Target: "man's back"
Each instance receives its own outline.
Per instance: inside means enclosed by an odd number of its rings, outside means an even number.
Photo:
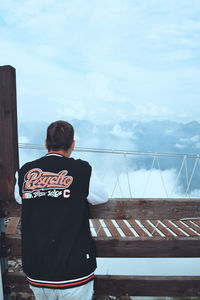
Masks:
[[[23,166],[16,175],[16,179],[15,196],[18,203],[22,203],[22,260],[23,268],[32,289],[37,300],[41,300],[45,299],[56,300],[60,299],[65,300],[91,300],[93,291],[93,287],[94,271],[96,267],[96,261],[93,241],[90,234],[88,200],[92,205],[104,203],[108,200],[107,194],[102,184],[92,171],[91,166],[85,161],[69,158],[75,146],[74,134],[74,130],[72,125],[65,121],[57,121],[50,124],[47,129],[47,137],[45,141],[45,145],[48,150],[47,155],[37,160],[28,163]]]
[[[68,158],[57,153],[49,153],[45,157],[26,164],[19,170],[19,188],[23,200],[22,207],[22,246],[23,268],[27,276],[30,283],[36,286],[46,286],[67,287],[73,284],[77,286],[81,284],[83,280],[87,281],[91,280],[91,273],[93,273],[96,267],[96,262],[92,238],[90,234],[87,196],[88,196],[89,183],[91,172],[91,166],[85,161]]]

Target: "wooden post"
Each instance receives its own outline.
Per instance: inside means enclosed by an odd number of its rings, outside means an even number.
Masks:
[[[4,220],[5,214],[5,205],[10,202],[14,202],[14,195],[15,173],[18,169],[19,162],[18,157],[18,149],[17,126],[17,116],[16,93],[16,80],[15,69],[10,66],[2,66],[0,69],[0,258],[3,286],[4,291],[3,292],[5,300],[10,300],[10,289],[7,285],[6,280],[6,276],[8,269],[8,258],[7,260],[8,253],[7,248],[5,245],[5,224]]]
[[[12,201],[14,199],[13,195],[14,185],[15,184],[14,175],[19,166],[18,153],[18,145],[17,122],[17,116],[16,93],[16,80],[15,69],[10,66],[1,66],[0,69],[0,198],[1,212],[3,212],[4,203],[8,201]]]

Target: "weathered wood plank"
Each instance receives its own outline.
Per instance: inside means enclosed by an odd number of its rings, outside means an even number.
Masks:
[[[194,229],[196,232],[200,233],[200,227],[198,225],[194,223],[194,225],[191,221],[187,220],[183,220],[185,221],[181,221],[186,224],[190,227]]]
[[[21,215],[21,208],[22,206],[15,201],[11,200],[12,201],[9,200],[5,201],[0,201],[0,205],[2,205],[2,209],[4,212],[5,216],[10,217],[20,217]]]
[[[200,239],[197,237],[132,237],[96,237],[94,239],[96,247],[96,251],[97,257],[200,257]],[[11,255],[16,256],[21,256],[21,240],[19,235],[12,235],[7,237],[7,243],[11,251]]]
[[[105,295],[122,296],[122,295],[137,296],[186,296],[191,297],[200,295],[200,277],[189,277],[183,276],[179,277],[171,276],[165,276],[161,277],[157,276],[117,276],[101,275],[97,275],[95,282],[95,295]]]
[[[200,220],[193,220],[193,221],[196,225],[200,227]]]
[[[132,226],[139,236],[144,237],[148,237],[149,235],[139,226],[135,220],[128,220],[129,224]]]
[[[112,220],[106,219],[104,221],[108,229],[113,237],[119,237],[121,236],[116,228],[113,223]]]
[[[184,224],[180,223],[182,222],[176,221],[174,219],[173,223],[177,225],[177,226],[183,230],[188,234],[191,236],[198,236],[198,234],[194,232],[190,229]]]
[[[117,198],[111,199],[106,203],[101,205],[94,206],[90,205],[90,219],[131,219],[158,220],[156,219],[165,220],[178,220],[182,218],[190,218],[199,217],[200,207],[200,199],[161,199],[151,199],[143,198],[139,199],[129,198]],[[20,216],[20,205],[12,201],[6,201],[2,203],[6,212],[7,216]]]
[[[18,153],[17,130],[17,119],[16,96],[16,82],[15,69],[10,66],[1,66],[0,69],[0,135],[1,139],[0,156],[0,206],[1,204],[0,210],[3,211],[3,202],[9,199],[12,200],[14,199],[13,195],[13,191],[15,182],[14,176],[15,172],[18,168],[19,161],[18,160]]]
[[[200,276],[190,276],[192,277],[184,276],[122,276],[100,275],[96,275],[95,282],[95,294],[101,296],[105,295],[120,296],[126,295],[137,296],[186,296],[184,297],[200,296]],[[30,290],[23,273],[18,272],[14,273],[8,273],[7,284],[10,288],[11,286],[12,291],[19,292],[21,291],[26,292],[30,292]]]
[[[164,224],[172,231],[178,236],[180,236],[185,237],[186,235],[172,224],[167,220],[162,222],[164,223],[162,224]]]
[[[167,237],[173,236],[172,235],[172,234],[168,229],[164,227],[164,225],[157,220],[158,221],[154,220],[151,220],[152,224],[157,228]]]
[[[20,219],[20,217],[11,217],[8,223],[6,228],[5,233],[9,235],[10,233],[10,235],[13,234],[13,235],[16,234],[17,227],[19,223]]]
[[[140,220],[141,224],[145,227],[152,236],[157,236],[157,237],[161,236],[154,227],[150,224],[149,224],[147,220]]]
[[[95,230],[98,237],[105,237],[107,236],[105,231],[103,227],[102,226],[102,225],[99,220],[95,219],[93,219],[91,220]]]
[[[96,249],[98,257],[157,257],[200,257],[200,240],[195,237],[179,238],[173,237],[169,238],[147,237],[140,238],[132,237],[127,237],[123,238],[95,238]]]
[[[116,199],[111,199],[108,203],[97,206],[90,206],[91,218],[98,219],[146,219],[161,219],[178,220],[184,218],[199,217],[200,207],[200,199],[153,199],[143,198],[139,199],[133,198],[122,198],[124,199],[114,198]]]
[[[124,222],[123,220],[116,220],[117,223],[119,227],[123,232],[125,235],[126,236],[134,236],[133,232],[132,232]]]

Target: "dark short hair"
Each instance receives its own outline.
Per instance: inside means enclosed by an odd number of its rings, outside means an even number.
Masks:
[[[47,129],[47,139],[46,137],[48,151],[52,151],[63,150],[67,151],[70,147],[71,146],[74,139],[74,130],[73,126],[69,123],[68,122],[59,120],[50,124]]]

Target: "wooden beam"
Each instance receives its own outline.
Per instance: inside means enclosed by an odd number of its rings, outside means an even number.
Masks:
[[[18,149],[17,126],[17,117],[16,94],[16,82],[15,69],[10,66],[2,66],[0,69],[0,136],[1,140],[0,155],[0,206],[1,204],[0,210],[3,211],[4,207],[4,201],[13,200],[13,191],[15,182],[14,177],[15,171],[18,170],[19,161],[18,160]]]
[[[11,288],[11,291],[16,292],[26,292],[30,293],[31,291],[29,287],[29,285],[26,280],[25,275],[23,272],[9,272],[6,277],[6,282],[7,286]]]
[[[96,219],[150,219],[154,220],[161,219],[178,220],[184,218],[199,217],[200,205],[200,199],[176,199],[166,199],[162,198],[160,199],[154,198],[156,199],[142,198],[138,199],[134,198],[114,198],[116,199],[111,199],[108,203],[100,205],[94,206],[90,205],[90,210],[91,218]]]
[[[21,208],[22,206],[15,201],[11,200],[6,200],[8,201],[1,201],[3,208],[5,216],[10,217],[20,217],[21,215]]]
[[[94,238],[96,247],[96,251],[97,257],[141,257],[161,257],[165,258],[170,257],[200,257],[200,239],[197,237],[169,237],[165,238],[157,237],[141,237],[137,238],[133,237],[117,237],[113,238],[109,237],[101,237],[97,238]],[[9,247],[11,251],[11,255],[17,257],[21,256],[21,240],[19,235],[7,235],[6,240]]]
[[[121,296],[125,295],[134,296],[175,296],[179,297],[183,296],[188,297],[196,296],[200,296],[200,276],[122,276],[100,275],[96,275],[95,282],[95,294],[99,296],[105,296],[109,295],[116,296]],[[30,292],[29,287],[22,272],[9,272],[7,279],[7,285],[15,292]]]
[[[96,206],[90,205],[90,215],[91,219],[128,219],[167,220],[178,220],[182,218],[192,218],[199,217],[200,205],[200,199],[191,199],[181,198],[177,199],[177,198],[172,199],[156,198],[152,199],[144,198],[136,199],[138,198],[114,198],[116,199],[111,199],[105,204],[98,205]],[[7,216],[19,216],[21,211],[20,206],[15,202],[5,201],[4,205],[5,211]]]
[[[179,296],[189,297],[196,296],[200,296],[200,276],[190,276],[192,277],[186,276],[137,276],[117,276],[101,275],[97,275],[95,282],[95,295],[107,295],[120,296],[124,295],[135,296],[163,296],[172,297]]]
[[[20,217],[11,217],[6,227],[5,233],[7,234],[5,235],[13,235],[17,234],[16,230],[17,231],[18,224],[19,226]]]
[[[140,258],[149,257],[153,258],[160,257],[164,258],[175,257],[200,257],[200,239],[197,237],[172,237],[168,238],[154,237],[124,237],[112,238],[108,237],[106,238],[94,238],[96,246],[97,257],[114,257],[133,258],[135,257]]]

